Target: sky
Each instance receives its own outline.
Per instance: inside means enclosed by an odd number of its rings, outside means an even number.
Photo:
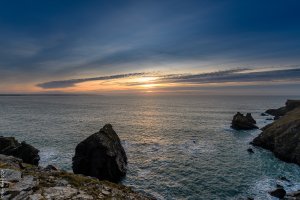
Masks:
[[[186,1],[178,0],[80,0],[26,0],[0,0],[0,94],[37,93],[136,94],[225,94],[300,95],[300,0],[191,0]]]

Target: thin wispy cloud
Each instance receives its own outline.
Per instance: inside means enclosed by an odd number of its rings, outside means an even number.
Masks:
[[[280,81],[300,81],[300,68],[296,68],[280,70],[261,71],[253,72],[247,68],[243,68],[241,69],[235,69],[219,71],[212,72],[208,73],[188,74],[165,74],[144,72],[136,73],[120,74],[116,75],[95,77],[79,79],[62,80],[58,81],[52,81],[38,84],[37,86],[46,89],[63,88],[72,87],[76,86],[76,84],[85,82],[94,81],[112,80],[119,79],[128,78],[151,77],[155,77],[155,79],[147,81],[147,84],[160,84],[164,83],[167,84],[176,83],[184,85],[195,84],[220,83],[234,83],[234,82],[238,83],[251,82],[249,83]],[[145,84],[144,82],[134,81],[129,82],[123,81],[119,81],[119,83],[129,86],[136,86]]]
[[[295,69],[274,70],[270,71],[252,72],[246,72],[249,70],[245,69],[229,70],[203,74],[181,75],[177,75],[169,76],[162,78],[162,81],[170,83],[193,83],[197,84],[210,83],[215,83],[238,82],[250,82],[273,81],[290,81],[294,80],[295,81],[300,79],[300,68],[293,68]]]
[[[52,81],[39,84],[37,86],[45,89],[56,88],[63,88],[72,87],[79,83],[87,82],[92,81],[96,81],[111,80],[125,78],[129,77],[140,76],[145,75],[145,73],[129,73],[127,74],[123,74],[107,76],[94,77],[90,78],[79,79],[75,79],[56,81]]]

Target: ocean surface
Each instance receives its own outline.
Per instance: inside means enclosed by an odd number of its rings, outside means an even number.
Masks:
[[[72,158],[77,144],[88,136],[96,132],[106,123],[111,123],[119,136],[127,153],[129,164],[129,171],[122,183],[129,186],[133,186],[135,190],[148,193],[159,199],[236,199],[246,197],[253,197],[257,199],[273,199],[268,195],[267,191],[274,189],[277,183],[284,185],[285,189],[289,191],[300,188],[300,167],[280,161],[269,152],[259,148],[254,148],[254,154],[249,154],[246,149],[250,147],[249,143],[261,130],[247,131],[235,131],[230,128],[231,119],[236,112],[251,112],[261,128],[271,122],[264,116],[259,115],[268,108],[276,108],[284,105],[287,98],[300,98],[300,97],[226,96],[193,96],[169,97],[147,96],[114,97],[102,96],[0,96],[0,136],[14,136],[20,141],[24,140],[40,149],[41,165],[53,164],[63,169],[71,171]],[[290,183],[278,180],[281,175],[291,180]]]

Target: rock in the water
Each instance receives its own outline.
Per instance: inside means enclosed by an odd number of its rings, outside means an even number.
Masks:
[[[73,163],[72,167],[75,174],[81,174],[89,176],[95,177],[101,180],[108,180],[114,182],[118,182],[122,177],[126,175],[127,167],[127,157],[125,151],[122,146],[120,140],[118,136],[110,124],[106,124],[100,131],[90,136],[83,141],[77,145],[73,159]]]
[[[246,150],[250,153],[254,153],[253,149],[249,148]]]
[[[254,124],[256,124],[256,122],[252,116],[251,113],[248,113],[247,112],[246,117],[248,120],[250,122]]]
[[[269,115],[265,113],[261,113],[261,116],[267,116]]]
[[[275,156],[284,161],[296,163],[300,166],[300,107],[298,107],[293,110],[287,113],[279,119],[261,129],[264,131],[250,143],[256,146],[259,146],[272,151],[275,155]]]
[[[256,121],[253,118],[250,113],[246,113],[248,114],[245,116],[239,112],[235,115],[234,116],[232,122],[232,128],[238,130],[244,130],[255,129],[259,128],[255,125]]]
[[[8,155],[16,157],[22,159],[24,163],[32,164],[37,166],[40,159],[40,158],[38,154],[39,152],[39,150],[28,144],[24,142],[19,143],[14,137],[4,137],[0,136],[0,154]]]
[[[288,194],[285,196],[285,200],[299,200],[300,198],[300,191],[298,190],[299,191],[292,192]]]
[[[279,179],[283,181],[290,182],[290,180],[285,177],[279,177]]]
[[[276,197],[280,199],[283,199],[286,194],[286,191],[282,188],[277,188],[276,190],[269,192],[270,195]]]

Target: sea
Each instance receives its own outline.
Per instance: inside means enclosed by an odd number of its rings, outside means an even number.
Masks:
[[[271,152],[260,148],[253,147],[248,143],[261,132],[260,130],[238,131],[230,128],[232,117],[238,111],[243,113],[251,112],[260,128],[272,122],[269,116],[260,116],[266,109],[282,107],[287,99],[300,99],[300,97],[278,96],[153,96],[95,96],[65,95],[29,96],[0,96],[0,136],[12,136],[21,141],[25,141],[40,150],[40,165],[44,166],[51,164],[68,171],[72,171],[72,158],[74,154],[76,145],[90,135],[96,132],[106,124],[110,123],[119,136],[128,157],[128,172],[126,177],[122,180],[122,184],[133,187],[137,191],[151,195],[158,199],[190,199],[201,200],[218,199],[222,200],[233,199],[243,199],[249,197],[256,199],[269,200],[274,199],[267,192],[276,188],[276,184],[283,185],[287,192],[300,189],[300,167],[294,164],[286,163],[277,159]],[[253,148],[254,154],[247,153],[247,148]],[[291,182],[283,181],[279,177],[286,177]]]

